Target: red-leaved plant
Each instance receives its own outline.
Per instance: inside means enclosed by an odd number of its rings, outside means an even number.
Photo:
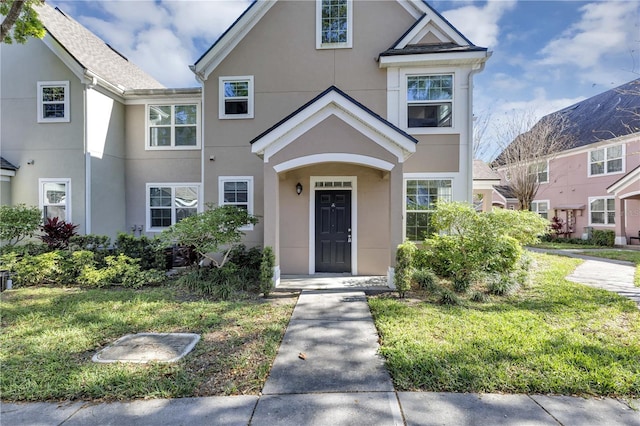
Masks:
[[[78,234],[75,231],[79,225],[75,225],[71,223],[67,223],[63,220],[59,220],[58,216],[53,218],[47,218],[44,225],[40,227],[44,235],[40,236],[40,239],[52,249],[64,249],[68,247],[70,238]]]

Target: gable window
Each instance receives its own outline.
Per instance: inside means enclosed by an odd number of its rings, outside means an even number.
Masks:
[[[37,120],[39,123],[70,122],[69,99],[69,81],[54,81],[52,82],[37,82],[38,98],[38,115]]]
[[[253,176],[219,176],[219,206],[232,205],[245,210],[252,215],[253,213]],[[252,230],[254,225],[249,225],[239,229],[243,230]]]
[[[56,217],[60,220],[67,222],[71,222],[71,211],[70,207],[71,191],[71,182],[69,178],[61,179],[55,179],[41,178],[39,181],[39,208],[42,210],[44,219],[52,219]]]
[[[322,0],[316,2],[317,30],[316,47],[320,49],[323,48],[348,48],[352,47],[352,18],[353,0]]]
[[[608,174],[620,173],[624,171],[623,163],[624,151],[624,145],[615,145],[594,150],[589,152],[589,176],[607,175]]]
[[[453,95],[453,75],[425,75],[421,76],[407,76],[407,126],[411,128],[438,127],[452,127]]]
[[[197,214],[199,210],[199,200],[200,184],[170,183],[162,183],[156,184],[152,183],[147,185],[147,230],[152,231],[159,231],[172,225],[187,217]]]
[[[147,149],[187,149],[199,147],[199,104],[178,104],[176,105],[147,105],[147,126],[148,132],[147,145]]]
[[[219,119],[234,119],[253,118],[254,114],[253,101],[253,76],[246,76],[242,77],[220,77],[219,84],[220,99],[219,106]]]
[[[590,225],[615,225],[615,198],[603,197],[601,198],[589,198],[589,217]]]
[[[435,209],[436,203],[440,201],[448,202],[452,201],[452,180],[445,180],[407,179],[405,183],[405,238],[412,241],[421,241],[432,233],[430,222],[431,215]]]
[[[547,201],[532,201],[531,203],[530,210],[537,213],[542,217],[546,219],[550,219],[548,218],[549,202]]]

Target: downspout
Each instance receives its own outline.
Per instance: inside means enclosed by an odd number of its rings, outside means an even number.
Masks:
[[[486,62],[492,54],[491,52],[487,52],[486,59],[479,64],[478,68],[471,69],[468,76],[468,101],[467,105],[468,111],[468,133],[467,166],[467,171],[471,178],[467,180],[468,184],[467,191],[467,201],[472,204],[473,200],[473,79],[474,75],[483,71],[485,67]]]
[[[88,91],[92,89],[97,83],[96,77],[93,77],[89,82],[84,84],[84,101],[83,112],[84,142],[85,164],[85,234],[92,234],[92,182],[91,159],[91,154],[89,151],[89,132],[87,120],[88,120]]]

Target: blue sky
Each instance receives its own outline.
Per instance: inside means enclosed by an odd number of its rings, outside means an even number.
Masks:
[[[434,1],[428,2],[475,44],[489,48],[493,53],[484,71],[476,76],[474,92],[475,99],[474,112],[478,117],[491,117],[492,126],[517,111],[539,117],[640,77],[640,1],[555,1],[511,0],[461,1]],[[196,61],[249,4],[249,0],[142,0],[110,1],[48,0],[48,4],[61,8],[168,87],[191,87],[197,84],[188,66]]]

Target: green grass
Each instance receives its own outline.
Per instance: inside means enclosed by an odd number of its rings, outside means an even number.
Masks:
[[[494,298],[488,303],[465,302],[463,306],[448,307],[426,302],[417,295],[412,299],[403,300],[387,296],[371,298],[369,302],[382,342],[381,351],[398,390],[473,392],[542,393],[576,395],[599,395],[637,397],[640,393],[640,314],[635,304],[612,293],[568,282],[562,278],[575,268],[580,260],[544,255],[535,255],[537,270],[532,284],[509,298]]]
[[[603,250],[583,252],[579,252],[579,254],[610,259],[626,261],[636,264],[636,270],[634,282],[636,286],[640,287],[640,251],[630,250],[621,250],[603,249]]]
[[[594,245],[588,244],[576,244],[563,242],[560,240],[555,240],[557,241],[541,242],[535,245],[536,248],[550,249],[554,250],[571,249],[599,249],[603,247],[601,246]]]
[[[61,400],[109,400],[237,394],[256,394],[261,390],[277,350],[295,303],[295,297],[276,301],[249,300],[234,302],[216,302],[205,300],[176,288],[165,287],[140,290],[86,290],[75,288],[28,288],[6,291],[1,295],[2,328],[0,334],[0,389],[3,400],[28,401]],[[175,364],[96,364],[90,360],[95,352],[125,334],[140,332],[194,332],[202,335],[193,352]]]

